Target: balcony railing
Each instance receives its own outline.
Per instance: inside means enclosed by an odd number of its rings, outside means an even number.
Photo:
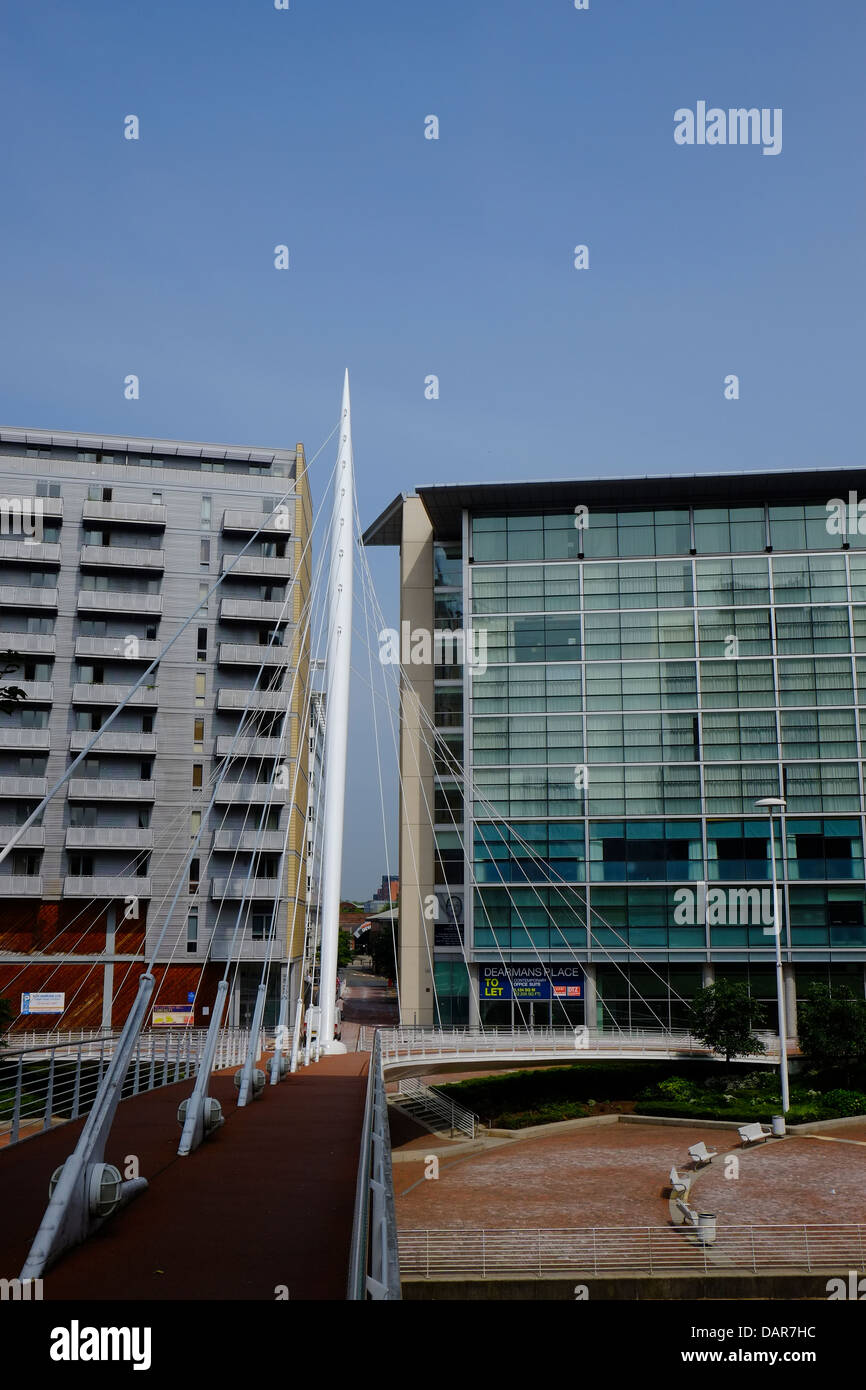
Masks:
[[[161,594],[138,593],[117,589],[82,590],[78,593],[78,611],[154,615],[162,613],[163,598]]]
[[[282,712],[287,708],[290,690],[269,691],[259,690],[221,688],[218,693],[217,702],[217,710],[234,712],[247,710],[251,711]]]
[[[23,655],[50,655],[56,653],[56,638],[52,635],[19,632],[1,631],[0,636],[0,651],[12,650]]]
[[[24,833],[16,842],[16,849],[31,849],[44,848],[45,840],[45,832],[42,826],[32,825]],[[13,825],[0,825],[0,846],[5,846],[12,838],[18,827]]]
[[[61,549],[58,542],[44,542],[13,539],[1,539],[0,544],[0,561],[7,563],[17,563],[38,564],[48,566],[61,566]]]
[[[41,898],[43,894],[43,880],[41,876],[24,876],[4,874],[0,868],[0,897],[4,898],[15,897],[32,897]]]
[[[67,829],[65,843],[66,849],[153,849],[153,829],[105,827],[94,826],[92,827],[71,827]]]
[[[46,728],[18,728],[16,729],[0,729],[0,749],[9,748],[32,750],[48,750],[50,746],[50,730]]]
[[[101,501],[85,501],[82,515],[85,523],[117,524],[127,526],[139,526],[152,529],[165,529],[168,511],[164,505]]]
[[[156,754],[156,735],[152,733],[136,732],[117,732],[109,731],[100,737],[94,748],[94,754],[111,752],[122,753]],[[81,752],[93,735],[93,731],[77,731],[72,733],[70,740],[70,749],[74,752]]]
[[[115,659],[150,663],[159,655],[160,646],[159,642],[136,638],[132,641],[127,637],[100,638],[96,637],[77,637],[75,644],[75,657],[82,658]]]
[[[233,663],[249,665],[271,667],[288,666],[291,662],[291,649],[287,647],[271,646],[251,644],[239,644],[220,642],[218,652],[219,664],[228,664]]]
[[[0,589],[0,606],[45,609],[58,609],[58,589],[26,586],[2,585]]]
[[[249,898],[262,899],[272,902],[280,893],[280,878],[247,878],[242,874],[229,878],[211,878],[211,899],[232,899]]]
[[[226,851],[277,852],[282,851],[285,837],[282,831],[233,830],[219,830],[214,834],[213,850],[218,851]]]
[[[72,778],[69,782],[68,799],[86,801],[103,799],[117,801],[155,801],[155,782],[151,780],[112,778]],[[43,778],[46,789],[48,781]]]
[[[222,555],[221,571],[224,575],[231,567],[230,578],[248,577],[282,579],[291,578],[291,560],[290,556],[280,557],[269,557],[247,554],[242,556]]]
[[[215,791],[215,800],[217,804],[267,804],[280,805],[285,804],[290,800],[291,790],[288,786],[282,786],[272,782],[262,783],[250,781],[228,781],[224,780]]]
[[[52,704],[54,699],[54,687],[53,682],[17,680],[14,672],[7,678],[9,683],[24,691],[26,695],[26,701],[27,705],[40,704]]]
[[[219,617],[221,621],[236,621],[254,622],[263,621],[273,624],[290,622],[292,617],[291,607],[281,602],[250,599],[225,599],[220,602]]]
[[[41,800],[48,790],[46,777],[32,777],[7,774],[0,776],[0,797],[34,799]]]
[[[148,877],[126,876],[90,876],[84,877],[68,876],[63,879],[63,898],[124,898],[128,897],[151,898],[151,881]]]
[[[234,758],[260,757],[277,758],[288,754],[288,741],[277,737],[249,737],[219,736],[216,741],[216,756],[221,757],[230,756]]]
[[[102,705],[117,706],[129,692],[130,686],[87,683],[76,683],[73,688],[72,703],[84,705]],[[156,707],[158,703],[158,691],[156,686],[144,686],[133,694],[128,703],[132,706]]]
[[[164,550],[121,546],[110,546],[86,544],[81,547],[80,562],[81,567],[165,570]]]
[[[228,509],[223,512],[222,532],[254,533],[260,530],[267,535],[287,539],[291,534],[291,527],[287,528],[285,524],[286,511],[278,512],[268,520],[268,514],[262,510],[242,510]],[[292,504],[285,504],[290,520],[294,510]]]

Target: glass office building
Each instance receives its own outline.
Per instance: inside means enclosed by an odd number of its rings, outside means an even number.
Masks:
[[[863,989],[866,957],[862,706],[866,697],[866,517],[860,535],[854,471],[830,471],[425,488],[389,507],[367,533],[367,544],[401,544],[403,621],[431,620],[434,631],[461,629],[475,665],[439,645],[431,674],[407,664],[401,673],[419,699],[418,729],[403,731],[404,783],[437,729],[429,770],[430,818],[415,814],[414,839],[432,835],[431,880],[416,885],[420,906],[401,901],[401,946],[427,933],[436,989],[416,982],[417,1021],[561,1024],[585,1019],[601,1026],[678,1025],[696,988],[724,975],[746,982],[776,1020],[769,819],[755,800],[782,796],[787,808],[774,824],[789,1032],[796,1032],[796,998],[812,980]],[[420,907],[431,889],[439,904],[431,934]],[[547,988],[519,988],[520,975],[545,977]],[[580,963],[583,987],[570,990],[568,969]],[[426,952],[406,950],[416,972]]]

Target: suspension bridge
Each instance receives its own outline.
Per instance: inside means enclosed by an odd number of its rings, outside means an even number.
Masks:
[[[231,692],[239,718],[197,800],[147,839],[147,853],[187,846],[165,900],[152,904],[146,952],[129,954],[121,981],[107,962],[124,922],[114,911],[106,928],[104,1027],[84,1035],[26,1035],[18,1017],[0,1056],[0,1174],[5,1214],[0,1240],[0,1275],[44,1282],[47,1299],[399,1299],[400,1275],[387,1119],[386,1080],[456,1067],[606,1059],[707,1057],[706,1049],[686,1033],[670,1029],[644,1000],[653,1028],[576,1027],[561,1000],[562,1025],[538,1029],[515,998],[519,1028],[445,1027],[435,982],[432,934],[423,935],[433,993],[434,1027],[403,1027],[399,996],[396,1018],[379,1014],[358,982],[344,999],[337,987],[340,899],[350,680],[369,694],[386,867],[391,879],[384,766],[393,755],[404,800],[397,715],[408,697],[403,671],[379,660],[379,635],[387,628],[360,539],[347,374],[338,426],[337,459],[324,491],[333,501],[317,511],[266,643],[257,649],[258,673],[249,692]],[[534,894],[567,961],[581,963],[563,922],[588,919],[594,947],[620,969],[606,942],[629,943],[483,793],[430,716],[417,711],[418,736],[412,745],[421,809],[430,831],[445,816],[466,859],[462,820],[452,799],[433,806],[424,784],[435,766],[480,808],[506,854],[490,853],[491,880],[508,892],[527,944],[546,976],[550,971],[527,924],[527,894]],[[211,892],[234,916],[233,928],[211,941],[194,993],[210,978],[206,1028],[155,1028],[150,1021],[183,938],[177,927],[178,903],[201,874],[205,829],[223,807],[212,847],[233,852],[230,868],[211,880]],[[146,691],[159,664],[285,504],[281,498],[167,642],[148,653],[147,667],[93,732],[73,745],[74,758],[0,849],[0,864],[19,846],[129,704]],[[282,836],[270,828],[269,813],[280,804],[296,805],[307,756],[307,729],[323,724],[322,778],[307,855],[297,853],[295,817],[288,815]],[[246,1027],[228,1009],[255,905],[268,920],[257,937],[261,975]],[[321,861],[321,893],[307,901],[295,984],[280,959],[281,928],[303,899],[302,870],[311,857]],[[41,950],[49,985],[81,945],[67,923]],[[286,623],[294,624],[296,656],[289,689],[275,655]],[[27,952],[3,954],[4,992],[29,968]],[[266,1008],[273,979],[279,979],[277,1015],[265,1029]],[[411,881],[420,885],[419,846],[410,839]],[[366,670],[352,667],[353,634],[366,652]],[[243,826],[226,829],[226,814],[243,801]],[[470,980],[470,966],[460,930],[454,938]],[[257,773],[254,785],[236,776],[250,766]],[[300,574],[313,574],[307,595],[300,592]],[[492,930],[493,949],[508,968],[497,934]],[[117,879],[118,895],[138,880]],[[307,677],[322,670],[323,689]]]

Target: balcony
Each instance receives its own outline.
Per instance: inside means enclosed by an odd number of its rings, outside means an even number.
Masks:
[[[15,849],[40,849],[45,847],[45,834],[44,827],[32,824],[16,842]],[[5,846],[11,841],[15,832],[18,827],[13,825],[0,825],[0,846]]]
[[[138,731],[122,732],[109,731],[100,737],[94,747],[94,756],[108,752],[152,755],[156,753],[156,734]],[[91,739],[95,731],[74,731],[70,739],[70,750],[75,753],[82,751]]]
[[[238,664],[271,667],[289,666],[291,662],[291,649],[286,647],[270,646],[251,644],[240,644],[220,642],[218,649],[218,664]]]
[[[164,571],[164,550],[121,546],[110,546],[86,544],[81,547],[80,562],[82,568],[140,569]]]
[[[1,775],[0,780],[0,798],[19,798],[31,800],[40,800],[45,796],[48,789],[46,777],[34,777],[15,775]]]
[[[162,611],[163,600],[160,594],[137,593],[116,589],[84,590],[79,591],[77,607],[79,612],[102,612],[112,614],[122,613],[148,615],[159,615]]]
[[[285,837],[282,831],[266,831],[230,829],[217,831],[214,836],[213,851],[283,852]]]
[[[151,880],[146,877],[138,877],[134,875],[123,876],[92,876],[82,877],[66,876],[63,880],[62,894],[64,898],[151,898]]]
[[[231,932],[226,935],[213,936],[209,953],[213,961],[239,960],[247,962],[271,960],[276,961],[285,959],[285,929],[281,932],[279,922],[272,942],[269,938],[252,940],[249,933],[233,942]]]
[[[282,712],[287,709],[291,690],[277,690],[273,691],[242,689],[233,689],[221,688],[218,693],[217,704],[218,711],[239,712],[243,711]]]
[[[236,739],[231,734],[217,737],[216,744],[216,757],[248,758],[257,757],[277,758],[288,755],[288,740],[277,737],[241,737]]]
[[[248,804],[257,805],[261,804],[284,805],[289,801],[291,793],[290,786],[283,787],[273,782],[231,781],[224,780],[215,791],[215,803],[220,804]]]
[[[95,637],[77,637],[75,644],[75,658],[115,659],[144,662],[148,664],[158,657],[161,645],[155,641],[135,638],[133,643],[126,637],[99,638]]]
[[[95,826],[91,827],[68,827],[64,844],[67,850],[107,849],[128,850],[149,850],[153,848],[153,829],[106,827]]]
[[[31,565],[54,566],[59,567],[61,563],[61,549],[59,543],[54,542],[50,543],[24,540],[2,539],[0,543],[0,563],[25,563]]]
[[[14,672],[7,678],[3,678],[3,684],[7,682],[11,685],[26,692],[27,705],[40,704],[52,704],[54,699],[54,686],[52,682],[18,680]]]
[[[231,878],[212,878],[210,886],[211,899],[232,899],[251,898],[267,900],[272,903],[280,890],[280,880],[276,878],[247,878],[243,873]]]
[[[29,608],[48,610],[58,610],[58,589],[24,586],[2,585],[0,589],[0,606],[6,607]]]
[[[0,868],[0,897],[6,898],[32,897],[41,899],[43,895],[43,881],[42,877],[23,876],[4,874]]]
[[[56,651],[56,639],[53,635],[33,634],[21,632],[1,631],[0,636],[0,651],[12,650],[21,655],[54,655]]]
[[[222,529],[224,533],[231,532],[251,534],[260,531],[265,535],[287,540],[291,535],[291,526],[286,526],[286,522],[294,513],[294,503],[285,503],[282,509],[269,518],[268,513],[261,509],[252,511],[228,509],[223,512]]]
[[[50,730],[46,728],[17,728],[15,729],[0,729],[0,749],[21,749],[31,751],[44,751],[50,749]]]
[[[165,505],[153,505],[123,502],[97,501],[85,501],[83,509],[82,518],[85,524],[135,526],[157,530],[164,530],[166,525],[167,511]]]
[[[110,778],[72,778],[69,782],[68,799],[86,801],[99,800],[151,802],[155,800],[155,781],[149,780]]]
[[[220,604],[219,617],[221,621],[267,622],[271,624],[290,622],[292,617],[291,605],[281,602],[244,599],[237,600],[223,599]]]
[[[230,578],[266,578],[285,581],[291,577],[291,560],[288,556],[280,558],[246,554],[241,556],[223,555],[221,565],[221,573],[226,574],[230,567]]]
[[[73,686],[72,704],[116,707],[129,693],[130,685],[123,686],[107,684],[77,683]],[[137,706],[156,707],[158,703],[158,688],[145,686],[132,695],[128,707]]]

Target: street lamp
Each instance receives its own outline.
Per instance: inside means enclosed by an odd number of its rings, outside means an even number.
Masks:
[[[755,806],[767,810],[769,818],[773,898],[773,927],[775,939],[778,1026],[780,1046],[780,1068],[782,1107],[783,1114],[787,1113],[790,1105],[786,1040],[787,1033],[781,947],[781,919],[779,909],[779,901],[774,828],[774,813],[777,809],[781,814],[786,808],[786,799],[779,797],[765,797],[755,801]]]

